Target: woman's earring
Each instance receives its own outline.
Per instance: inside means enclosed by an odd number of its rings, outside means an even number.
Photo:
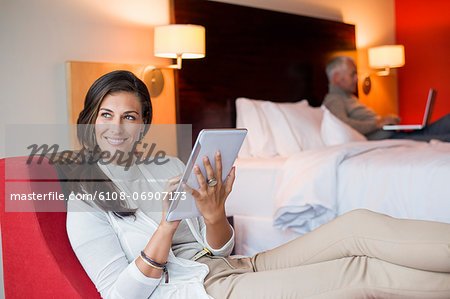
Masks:
[[[93,133],[93,141],[94,149],[97,145],[96,137],[95,134],[95,130]]]

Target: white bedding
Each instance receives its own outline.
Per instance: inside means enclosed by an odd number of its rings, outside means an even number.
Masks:
[[[237,175],[234,188],[227,202],[228,215],[235,215],[237,243],[236,253],[247,255],[274,247],[287,241],[298,235],[306,233],[341,214],[357,208],[366,208],[400,218],[426,219],[450,223],[450,144],[439,142],[428,143],[404,140],[385,140],[381,141],[357,142],[304,151],[287,158],[255,159],[239,159],[237,163]]]
[[[273,225],[273,217],[260,217],[240,215],[234,215],[233,220],[234,220],[235,238],[235,254],[248,256],[252,256],[257,253],[262,251],[271,249],[283,244],[301,235],[291,229],[287,229],[282,231],[274,228]]]
[[[258,158],[239,158],[236,162],[236,179],[232,190],[226,202],[226,210],[228,215],[233,215],[235,234],[235,254],[249,256],[251,256],[258,252],[276,247],[300,235],[292,230],[281,231],[273,227],[273,214],[275,201],[274,200],[276,189],[276,180],[287,158],[277,157],[268,159]]]
[[[274,200],[276,189],[276,180],[287,158],[278,157],[269,159],[257,158],[238,158],[235,163],[236,169],[236,177],[233,188],[226,202],[226,210],[228,215],[244,215],[249,216],[273,218],[274,204]]]
[[[312,151],[306,151],[290,157],[284,165],[277,189],[274,220],[274,227],[281,229],[290,228],[300,233],[305,233],[344,212],[358,208],[366,208],[396,217],[433,220],[437,221],[450,222],[450,143],[429,143],[404,140],[384,140],[382,141],[362,142],[323,148]]]

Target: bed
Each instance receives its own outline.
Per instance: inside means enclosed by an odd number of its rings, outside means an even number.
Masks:
[[[439,142],[429,144],[424,142],[389,141],[351,143],[302,152],[289,158],[247,158],[237,160],[237,179],[232,193],[227,202],[227,212],[234,217],[234,223],[236,230],[236,254],[249,255],[275,247],[310,231],[335,217],[353,209],[364,208],[401,218],[432,220],[450,223],[450,188],[447,181],[450,176],[450,145]]]
[[[364,137],[340,121],[324,108],[312,108],[304,101],[296,103],[275,103],[238,98],[238,126],[249,127],[249,135],[237,161],[237,177],[234,188],[227,201],[227,212],[233,216],[236,229],[236,253],[248,255],[275,247],[310,231],[344,213],[359,208],[365,208],[396,217],[450,222],[450,188],[447,181],[450,176],[450,143],[437,141],[425,142],[399,140],[365,141]],[[282,107],[290,112],[277,117],[274,109],[261,110],[258,119],[246,110],[244,119],[239,114],[243,108],[257,110],[266,106]],[[275,121],[268,127],[260,123],[266,117]],[[315,112],[319,120],[313,122]]]
[[[447,182],[450,177],[450,147],[448,143],[434,142],[430,143],[400,140],[369,141],[336,118],[320,104],[327,90],[327,81],[324,71],[327,61],[337,53],[350,53],[355,50],[354,25],[209,1],[191,0],[174,0],[174,23],[203,24],[207,29],[207,57],[203,63],[186,63],[177,75],[177,122],[193,124],[193,137],[203,128],[246,127],[250,131],[237,161],[237,178],[227,203],[227,213],[233,216],[236,233],[236,254],[248,255],[277,246],[306,233],[341,214],[357,208],[366,208],[397,217],[450,222],[450,188]]]
[[[236,101],[237,113],[237,127],[249,127],[249,133],[236,163],[237,177],[234,188],[227,201],[227,212],[233,216],[236,229],[236,253],[248,255],[275,247],[312,230],[341,214],[359,208],[365,208],[396,217],[450,222],[450,188],[447,181],[450,176],[450,143],[434,141],[428,143],[406,140],[367,141],[363,136],[336,118],[325,107],[313,108],[305,100],[294,103],[280,103],[240,98]]]

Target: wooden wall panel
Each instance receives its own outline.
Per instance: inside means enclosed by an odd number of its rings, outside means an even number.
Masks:
[[[72,61],[68,61],[66,65],[67,89],[68,111],[69,124],[76,124],[78,117],[84,106],[84,101],[87,91],[97,78],[109,72],[117,70],[127,70],[132,72],[144,82],[150,90],[151,82],[148,82],[148,77],[143,75],[146,65],[139,64],[103,63]],[[153,113],[152,125],[149,131],[144,138],[143,143],[152,144],[153,142],[157,144],[158,149],[164,149],[167,155],[177,156],[181,148],[183,152],[187,151],[181,145],[177,145],[177,131],[175,126],[176,122],[175,95],[175,91],[174,74],[172,69],[161,69],[164,79],[164,87],[160,95],[151,99],[152,103]],[[71,143],[74,148],[79,148],[76,136],[76,129],[74,126],[71,130]],[[145,152],[147,150],[141,149]]]
[[[320,105],[327,91],[328,85],[324,70],[327,62],[336,52],[355,50],[355,26],[349,24],[254,8],[202,0],[173,0],[173,23],[199,24],[206,27],[206,58],[199,60],[183,60],[183,68],[177,73],[177,122],[192,124],[194,137],[202,128],[235,127],[235,109],[234,102],[237,97],[242,97],[278,101],[295,101],[306,98],[314,106]]]
[[[146,82],[143,73],[146,65],[142,64],[97,63],[93,62],[69,61],[66,64],[67,88],[67,92],[69,120],[70,124],[76,124],[79,113],[83,110],[85,96],[88,90],[95,80],[106,73],[117,70],[127,70],[132,72],[146,84],[150,91],[150,87],[151,82]],[[174,81],[173,70],[169,69],[162,70],[164,78],[164,88],[160,95],[156,97],[152,97],[153,115],[153,119],[152,123],[157,124],[176,124],[175,101],[175,96],[174,92],[175,86]]]

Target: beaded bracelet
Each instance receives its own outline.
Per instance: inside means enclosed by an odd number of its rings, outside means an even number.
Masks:
[[[167,268],[167,261],[165,264],[161,264],[149,258],[144,252],[145,251],[141,251],[141,255],[139,257],[148,265],[156,269],[163,270],[163,273],[165,273],[165,283],[168,283],[169,281],[169,276]]]

